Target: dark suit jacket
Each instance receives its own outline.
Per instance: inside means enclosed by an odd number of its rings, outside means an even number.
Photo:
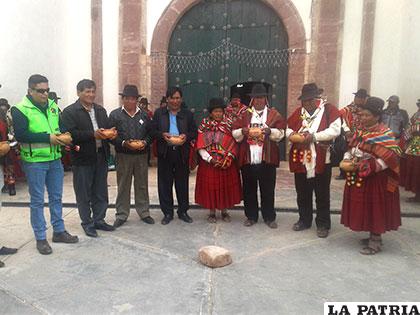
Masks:
[[[170,147],[163,137],[162,134],[169,131],[169,113],[166,107],[160,108],[155,111],[152,122],[152,129],[155,137],[157,141],[157,151],[158,157],[162,158],[166,158],[168,148]],[[196,139],[197,135],[197,127],[193,118],[193,114],[187,109],[181,109],[177,115],[177,126],[180,134],[184,134],[188,137],[186,141],[181,148],[181,152],[184,163],[188,163],[190,143],[192,140]]]
[[[96,141],[94,135],[94,129],[89,114],[78,99],[75,103],[68,106],[62,111],[61,118],[63,123],[67,130],[71,133],[73,140],[73,144],[80,147],[79,151],[73,150],[71,152],[72,165],[91,165],[96,163],[97,158]],[[100,105],[94,104],[93,107],[98,126],[100,128],[110,128],[110,126],[106,110]],[[106,157],[108,160],[110,153],[110,149],[108,140],[102,140],[102,146]]]

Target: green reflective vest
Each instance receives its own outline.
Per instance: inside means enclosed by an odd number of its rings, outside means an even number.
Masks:
[[[29,132],[34,133],[39,133],[56,134],[60,133],[59,124],[59,109],[56,103],[49,99],[48,102],[47,116],[25,96],[23,99],[16,107],[28,120],[29,125],[28,128]],[[53,145],[49,143],[20,143],[21,160],[28,162],[43,162],[52,161],[61,158],[61,147],[58,145]]]

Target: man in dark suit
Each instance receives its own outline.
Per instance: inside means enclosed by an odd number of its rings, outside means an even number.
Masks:
[[[157,142],[158,166],[158,190],[160,206],[164,216],[161,222],[164,226],[173,220],[174,212],[173,195],[172,188],[174,181],[178,204],[178,217],[185,222],[191,223],[192,219],[187,213],[189,206],[189,167],[188,163],[189,157],[190,142],[197,137],[197,128],[193,118],[193,114],[187,109],[181,108],[182,100],[182,90],[176,87],[172,87],[168,89],[166,96],[168,101],[167,107],[162,107],[156,110],[153,117],[153,128]]]
[[[73,104],[64,109],[62,116],[63,123],[72,134],[74,147],[71,153],[73,177],[73,184],[80,217],[82,222],[81,224],[87,236],[94,237],[98,236],[96,229],[112,232],[115,228],[104,221],[108,204],[108,190],[107,186],[108,160],[110,153],[110,149],[108,139],[114,139],[117,135],[116,131],[112,132],[109,123],[106,110],[100,105],[94,103],[96,88],[95,81],[84,79],[77,84],[77,92],[79,99]]]

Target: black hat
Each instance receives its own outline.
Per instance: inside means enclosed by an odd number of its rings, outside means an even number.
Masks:
[[[212,98],[211,100],[210,98],[209,104],[207,108],[208,112],[210,113],[215,109],[220,108],[224,109],[226,106],[223,99],[221,98]]]
[[[267,90],[263,84],[259,83],[256,83],[252,88],[252,90],[250,94],[248,94],[252,97],[259,97],[268,96],[268,94]]]
[[[125,85],[122,93],[119,93],[119,95],[129,97],[137,97],[137,98],[141,96],[138,92],[138,90],[137,86],[133,85]]]
[[[366,110],[370,111],[373,115],[377,116],[381,115],[385,102],[381,98],[375,97],[369,97],[364,105],[361,105],[360,108]]]
[[[399,97],[396,95],[392,95],[386,100],[389,102],[399,103],[400,101]]]
[[[0,98],[0,106],[5,106],[10,107],[10,106],[7,99],[3,98]]]
[[[303,85],[301,94],[298,98],[298,100],[309,100],[320,97],[321,91],[317,86],[315,83],[310,83]]]
[[[241,97],[239,93],[236,92],[232,94],[231,99],[238,98],[240,99]]]
[[[366,89],[359,89],[357,92],[353,93],[356,96],[361,98],[365,98],[369,97],[369,94],[368,94]]]
[[[56,92],[51,91],[51,92],[48,93],[48,98],[54,100],[58,100],[62,98],[60,97],[58,97]]]
[[[147,98],[143,97],[145,98],[141,98],[139,102],[140,102],[140,104],[150,105],[148,104],[150,104]]]

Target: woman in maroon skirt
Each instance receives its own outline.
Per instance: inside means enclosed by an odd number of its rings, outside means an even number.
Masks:
[[[212,223],[216,223],[216,209],[221,210],[221,216],[224,221],[229,222],[230,218],[227,209],[241,202],[241,186],[238,169],[234,161],[237,154],[237,145],[231,134],[231,120],[223,115],[225,106],[223,100],[219,98],[211,99],[208,107],[209,117],[203,119],[199,127],[197,141],[195,147],[196,153],[198,150],[199,159],[196,179],[195,198],[195,202],[205,208],[210,209],[208,221]]]
[[[400,205],[398,185],[399,171],[399,159],[401,151],[391,130],[379,122],[380,117],[384,103],[382,99],[371,96],[361,108],[361,122],[363,128],[355,133],[349,144],[349,150],[345,155],[341,167],[347,169],[347,179],[344,194],[342,210],[341,223],[355,231],[365,231],[370,232],[370,237],[361,241],[362,247],[361,254],[372,255],[380,251],[382,243],[381,235],[387,231],[397,230],[401,223]]]
[[[417,102],[418,110],[412,117],[409,124],[404,133],[403,139],[405,143],[404,147],[405,149],[405,153],[401,162],[401,172],[400,183],[405,189],[405,190],[413,192],[415,196],[408,199],[409,202],[415,202],[420,203],[420,133],[420,98]]]

